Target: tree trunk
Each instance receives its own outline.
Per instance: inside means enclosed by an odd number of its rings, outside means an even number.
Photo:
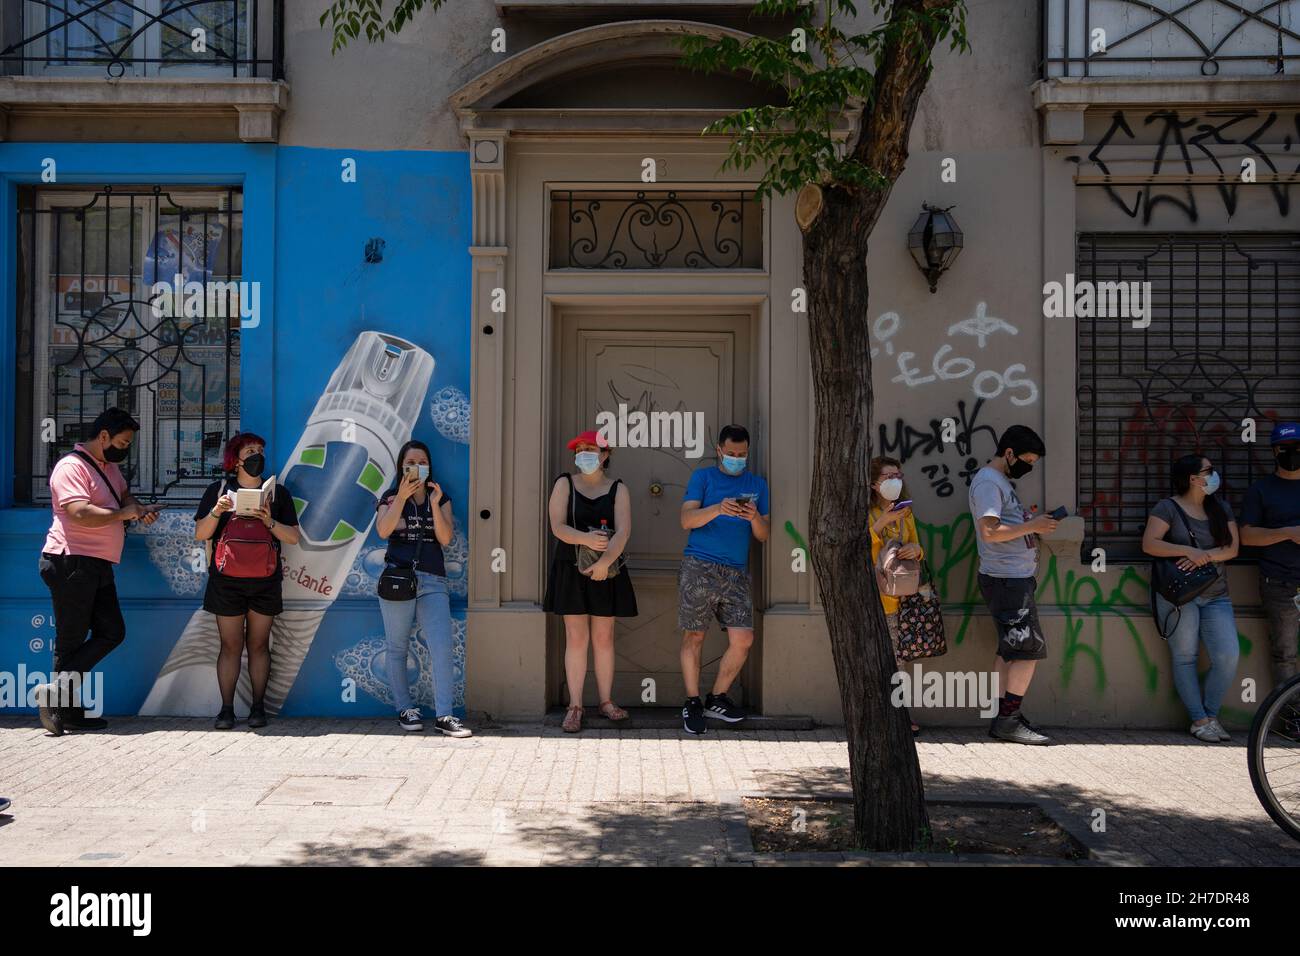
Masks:
[[[855,814],[855,844],[867,850],[914,850],[928,826],[919,762],[905,711],[890,704],[890,679],[896,666],[872,567],[868,508],[873,410],[868,302],[867,241],[906,162],[909,133],[931,68],[930,57],[942,23],[950,22],[959,0],[895,0],[888,15],[893,26],[882,52],[852,157],[882,176],[887,185],[879,190],[824,187],[822,209],[804,231],[804,282],[808,296],[816,427],[810,522],[811,555],[825,612],[845,722]]]
[[[885,199],[877,193],[854,198],[841,189],[826,189],[823,211],[804,241],[804,280],[808,289],[812,368],[816,408],[815,457],[810,508],[810,545],[832,647],[846,729],[855,812],[855,841],[860,848],[897,851],[914,849],[928,824],[919,764],[905,711],[890,704],[890,677],[897,668],[872,568],[868,508],[873,403],[864,237]]]

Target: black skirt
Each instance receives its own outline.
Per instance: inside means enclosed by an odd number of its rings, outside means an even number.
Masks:
[[[545,611],[561,615],[589,615],[603,617],[635,617],[638,613],[635,594],[627,569],[623,569],[615,576],[604,581],[594,581],[580,572],[572,560],[557,556],[552,562],[543,607]]]

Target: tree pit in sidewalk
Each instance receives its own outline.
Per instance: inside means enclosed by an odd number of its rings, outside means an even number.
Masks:
[[[956,801],[926,802],[930,826],[914,850],[944,856],[979,854],[1078,861],[1088,856],[1087,850],[1038,806],[1022,804],[965,803]],[[856,849],[853,845],[853,805],[849,799],[748,797],[742,800],[754,848],[758,852],[850,852]]]

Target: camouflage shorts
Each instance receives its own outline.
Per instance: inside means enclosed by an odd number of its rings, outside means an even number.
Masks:
[[[678,627],[685,631],[706,631],[714,618],[725,628],[729,627],[753,629],[753,607],[750,577],[747,570],[702,560],[693,556],[684,556],[679,573],[679,604]]]

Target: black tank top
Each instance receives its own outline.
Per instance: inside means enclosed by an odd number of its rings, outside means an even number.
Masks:
[[[581,532],[585,532],[590,528],[600,528],[602,519],[612,535],[615,530],[615,511],[616,491],[622,479],[616,479],[608,491],[599,498],[593,499],[587,497],[577,490],[570,473],[565,473],[562,477],[568,480],[570,502],[566,512],[568,525]],[[556,557],[561,560],[576,561],[576,545],[557,540]]]

